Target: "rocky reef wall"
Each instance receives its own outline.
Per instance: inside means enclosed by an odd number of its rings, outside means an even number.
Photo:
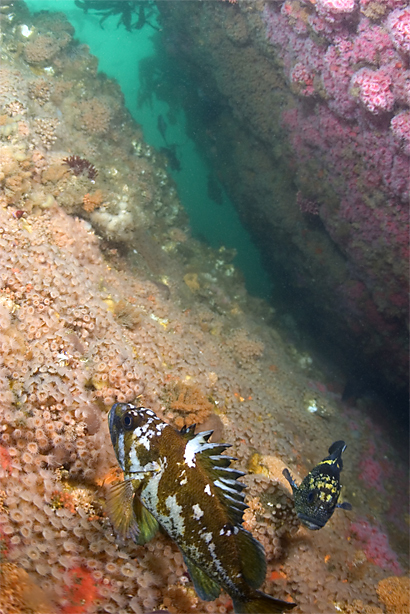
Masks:
[[[216,441],[230,441],[237,467],[248,472],[245,525],[264,546],[269,567],[263,589],[278,597],[296,599],[299,613],[384,614],[405,607],[408,591],[406,541],[408,532],[405,517],[408,503],[406,467],[387,434],[368,415],[340,402],[341,380],[290,342],[275,325],[266,325],[273,312],[265,303],[249,298],[226,250],[212,250],[192,238],[174,186],[160,155],[144,143],[140,129],[127,114],[118,85],[101,74],[87,48],[75,42],[73,29],[61,13],[30,15],[21,2],[1,7],[2,50],[0,95],[0,610],[9,614],[141,614],[162,608],[172,614],[232,613],[232,602],[223,592],[213,603],[203,602],[196,595],[177,546],[163,533],[143,547],[117,537],[105,511],[107,488],[121,478],[108,431],[107,413],[114,402],[132,401],[151,408],[177,429],[195,423],[202,429],[214,429]],[[337,436],[349,442],[343,474],[346,498],[353,503],[353,512],[338,510],[324,530],[315,535],[300,527],[281,471],[286,465],[297,478],[306,474]]]
[[[332,2],[239,0],[234,2],[158,3],[164,26],[165,48],[198,83],[200,104],[220,98],[221,106],[213,117],[211,104],[201,132],[198,122],[192,132],[210,163],[214,165],[246,224],[261,246],[276,287],[276,299],[285,298],[290,310],[326,343],[342,349],[347,363],[357,366],[361,364],[399,388],[407,386],[408,342],[407,334],[409,153],[409,31],[410,13],[405,1],[380,2]]]

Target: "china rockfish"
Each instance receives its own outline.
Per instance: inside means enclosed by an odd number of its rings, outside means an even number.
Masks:
[[[341,488],[340,479],[340,473],[343,467],[342,454],[346,448],[345,441],[335,441],[328,450],[329,455],[319,463],[312,470],[297,487],[287,468],[283,470],[283,474],[290,484],[293,492],[295,508],[299,518],[306,527],[312,530],[317,530],[323,527],[331,517],[336,507],[348,510],[352,509],[351,503],[338,503]]]

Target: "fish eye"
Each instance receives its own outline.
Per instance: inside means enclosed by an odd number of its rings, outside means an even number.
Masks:
[[[130,411],[128,411],[123,415],[122,419],[122,423],[125,430],[132,430],[137,426],[136,421],[137,423],[136,417],[134,413]]]

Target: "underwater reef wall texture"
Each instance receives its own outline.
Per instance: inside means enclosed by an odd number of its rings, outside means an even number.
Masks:
[[[213,251],[192,239],[173,184],[157,153],[143,142],[139,127],[129,119],[116,84],[97,72],[97,63],[85,47],[73,42],[73,30],[61,13],[30,16],[21,1],[10,12],[3,6],[0,16],[2,36],[0,98],[0,611],[9,614],[142,614],[162,607],[172,614],[217,612],[232,613],[232,603],[224,593],[212,604],[197,598],[177,547],[163,534],[142,547],[116,537],[105,512],[106,487],[120,478],[107,426],[107,414],[114,401],[133,401],[150,408],[177,428],[196,423],[203,429],[214,429],[216,441],[230,441],[238,469],[248,470],[245,525],[265,547],[269,569],[263,589],[279,598],[294,598],[299,613],[383,614],[405,612],[408,591],[405,512],[408,500],[406,471],[387,435],[359,410],[341,405],[337,377],[329,378],[312,359],[285,340],[277,328],[264,324],[273,314],[264,303],[249,298],[226,250]],[[343,481],[353,512],[339,510],[323,530],[312,534],[299,527],[282,470],[286,465],[298,481],[324,454],[336,435],[348,441]]]
[[[365,358],[369,367],[400,387],[407,382],[408,349],[407,334],[408,302],[410,119],[410,10],[406,0],[274,0],[239,0],[228,3],[159,3],[168,50],[190,67],[205,97],[220,91],[231,112],[221,112],[199,137],[208,159],[216,167],[243,219],[265,251],[279,295],[281,285],[288,286],[299,304],[299,317],[320,321],[317,331],[349,352],[349,360]]]

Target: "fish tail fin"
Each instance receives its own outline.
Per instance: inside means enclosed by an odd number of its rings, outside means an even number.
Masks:
[[[254,590],[246,600],[234,600],[233,603],[235,614],[280,614],[288,611],[294,608],[297,604],[290,602],[284,601],[270,596],[260,591]]]

